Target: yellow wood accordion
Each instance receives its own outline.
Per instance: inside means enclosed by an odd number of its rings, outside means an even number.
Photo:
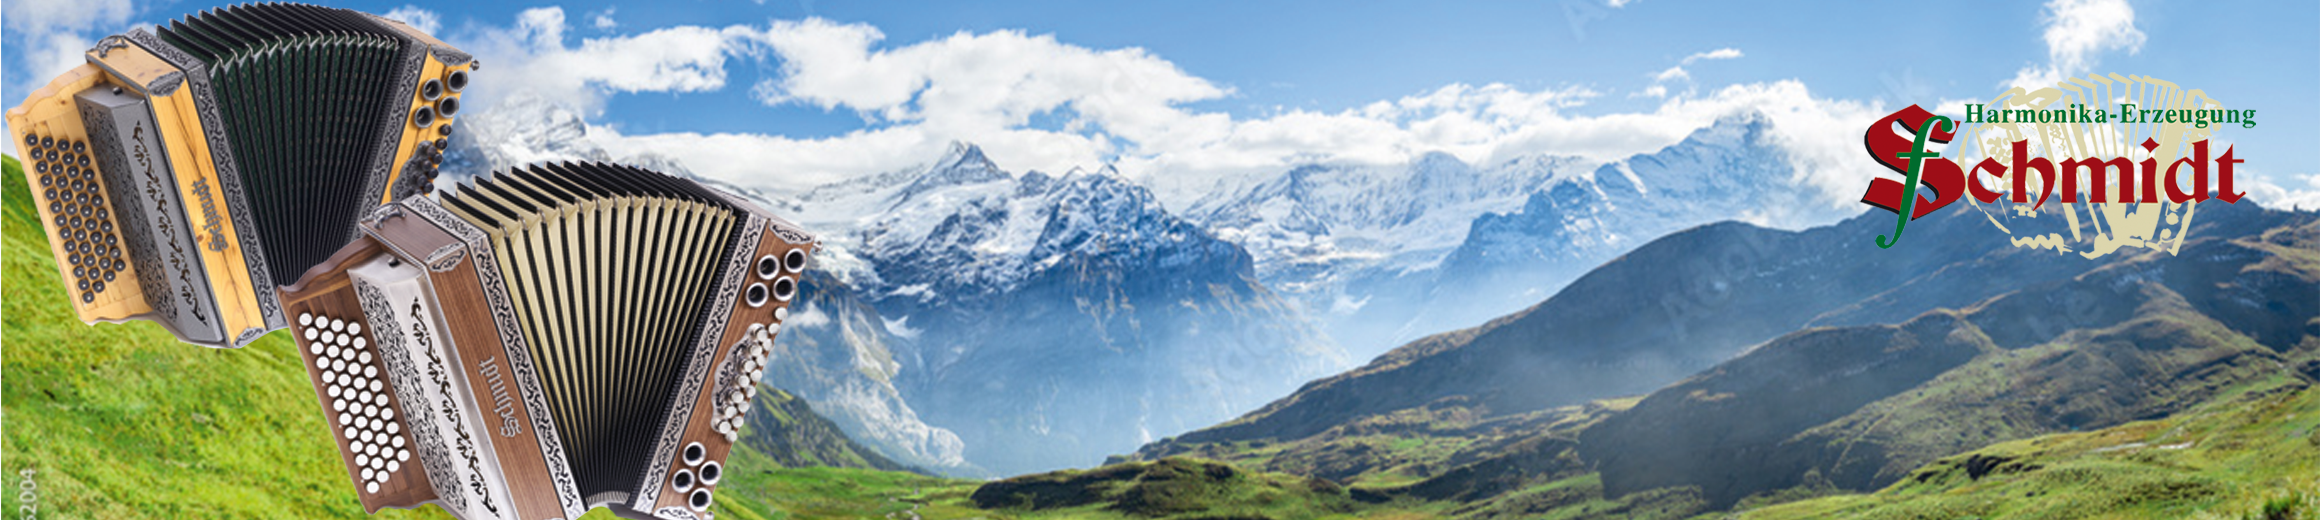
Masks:
[[[382,203],[428,191],[474,62],[468,55],[402,23],[354,11],[295,4],[251,4],[204,12],[156,28],[107,37],[85,54],[87,63],[59,76],[5,116],[77,317],[87,323],[145,319],[158,322],[186,342],[236,348],[290,323],[273,291],[355,237],[355,220]]]
[[[814,237],[750,204],[689,181],[621,165],[550,164],[503,172],[435,199],[422,197],[386,204],[360,222],[362,236],[281,290],[297,343],[366,511],[433,503],[467,520],[573,518],[597,506],[627,518],[704,519],[777,331],[815,244]]]

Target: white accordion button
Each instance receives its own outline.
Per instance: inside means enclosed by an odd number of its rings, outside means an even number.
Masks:
[[[342,399],[334,400],[333,405],[333,411],[340,412],[344,412],[346,407],[347,402]]]
[[[364,466],[361,471],[362,479],[367,481],[374,480],[375,472],[376,471]],[[375,483],[371,485],[375,488]]]
[[[337,333],[330,331],[323,331],[321,334],[322,341],[326,343],[336,343]]]
[[[377,493],[379,488],[379,483],[374,481],[366,484],[366,488],[367,492],[373,493]]]
[[[399,434],[400,429],[399,422],[389,422],[386,427],[387,434]]]
[[[371,354],[365,350],[358,353],[357,361],[364,364],[368,364],[372,362],[373,359]],[[357,339],[357,346],[354,348],[361,349],[359,336]]]
[[[303,326],[311,326],[314,319],[311,313],[301,313],[299,317],[300,325]]]
[[[382,407],[381,412],[382,418],[390,420],[394,419],[395,415],[394,409],[390,407]]]
[[[392,439],[391,444],[396,448],[401,448],[404,446],[405,442],[404,438],[400,436],[397,436]]]
[[[347,334],[360,334],[362,328],[360,324],[355,322],[348,322],[347,327]]]
[[[353,343],[353,347],[360,349],[365,347],[367,342],[365,338],[359,336],[354,339]]]
[[[396,456],[396,460],[401,461],[407,461],[410,454],[409,450],[405,449],[398,449]],[[397,439],[399,445],[400,438]]]
[[[389,473],[393,473],[399,471],[399,462],[391,460],[387,462],[386,468]]]
[[[318,357],[322,355],[324,347],[324,345],[312,341],[313,337],[310,333],[307,337],[309,345],[309,353]],[[311,328],[307,330],[311,333]]]
[[[319,331],[316,329],[308,328],[304,330],[304,338],[309,341],[313,341],[319,337]]]
[[[334,318],[330,322],[330,330],[333,332],[337,332],[344,331],[346,323],[342,320]]]
[[[356,456],[356,466],[369,466],[370,459],[368,455],[358,453]],[[356,448],[355,451],[360,451],[360,448]],[[356,446],[360,446],[359,442]]]

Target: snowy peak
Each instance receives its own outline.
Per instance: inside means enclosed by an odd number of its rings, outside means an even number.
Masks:
[[[985,155],[979,146],[969,143],[953,141],[945,155],[930,165],[924,173],[900,193],[898,198],[908,198],[927,191],[947,186],[967,185],[1009,179],[1009,175]]]

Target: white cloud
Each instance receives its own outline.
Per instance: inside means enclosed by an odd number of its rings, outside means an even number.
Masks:
[[[479,73],[491,75],[489,81],[477,81],[483,89],[529,89],[554,99],[566,100],[590,113],[601,107],[603,96],[610,93],[714,91],[725,87],[727,75],[725,65],[730,57],[754,55],[763,32],[741,24],[723,28],[680,26],[621,36],[581,39],[577,46],[567,45],[565,35],[570,30],[560,6],[524,10],[511,28],[484,28],[461,45],[492,66]]]
[[[858,24],[840,25],[819,18],[798,22],[774,22],[765,41],[782,63],[780,76],[757,84],[755,93],[767,104],[792,103],[853,110],[876,122],[913,122],[946,132],[987,132],[1022,126],[1035,114],[1068,109],[1074,124],[1101,126],[1104,131],[1142,144],[1196,138],[1184,133],[1199,131],[1174,104],[1224,97],[1231,91],[1184,72],[1172,63],[1135,48],[1100,51],[1059,43],[1050,35],[1031,36],[1019,31],[964,33],[887,50],[870,49],[884,37],[876,28]]]
[[[1740,58],[1744,56],[1742,52],[1735,48],[1721,48],[1716,50],[1692,54],[1683,59],[1681,63],[1684,65],[1689,65],[1702,60],[1723,60]]]
[[[1622,8],[1638,0],[1605,0],[1606,5],[1613,8]]]
[[[2135,27],[2133,8],[2124,0],[2052,0],[2044,6],[2041,22],[2045,27],[2043,36],[2048,48],[2048,63],[2025,66],[2006,85],[2033,88],[2049,86],[2065,78],[2081,75],[2098,63],[2100,53],[2124,48],[2131,54],[2138,53],[2147,36]]]
[[[752,133],[625,133],[619,127],[591,126],[590,136],[616,157],[655,152],[678,158],[695,173],[738,184],[785,191],[919,165],[954,140],[975,142],[1011,169],[1057,172],[1111,163],[1172,200],[1210,189],[1221,179],[1273,173],[1305,163],[1398,164],[1437,150],[1476,164],[1492,164],[1534,154],[1575,155],[1597,160],[1617,159],[1669,145],[1720,117],[1751,110],[1768,114],[1799,173],[1792,181],[1827,195],[1827,207],[1844,206],[1856,198],[1867,158],[1858,152],[1858,133],[1878,112],[1875,106],[1815,97],[1798,81],[1728,86],[1703,93],[1650,90],[1659,107],[1642,112],[1577,115],[1569,113],[1603,94],[1580,86],[1525,89],[1502,84],[1455,84],[1338,111],[1290,109],[1253,117],[1193,109],[1188,104],[1229,98],[1234,92],[1142,49],[1091,49],[1017,31],[965,32],[892,46],[877,27],[815,19],[723,28],[675,27],[566,44],[561,10],[527,10],[513,28],[485,31],[494,48],[509,54],[525,87],[570,92],[583,99],[614,92],[688,92],[726,88],[726,63],[735,58],[772,59],[779,69],[751,87],[760,103],[852,111],[865,120],[865,128],[833,136],[802,138]],[[1739,57],[1737,49],[1718,49],[1686,58],[1693,61]],[[1679,66],[1661,74],[1688,78]]]
[[[1690,80],[1689,73],[1680,66],[1674,66],[1653,75],[1654,82],[1661,83],[1677,80]]]
[[[2284,186],[2270,182],[2260,176],[2251,176],[2243,181],[2242,185],[2248,199],[2257,201],[2269,208],[2279,209],[2320,210],[2320,173],[2300,175],[2287,175],[2290,186]]]
[[[608,6],[604,10],[591,14],[591,22],[593,27],[601,31],[608,31],[618,27],[618,22],[611,17],[616,13],[617,6]]]
[[[129,0],[12,0],[0,5],[0,19],[4,19],[6,31],[0,41],[21,51],[22,60],[14,65],[24,72],[27,84],[6,86],[9,103],[21,101],[26,94],[66,71],[85,63],[84,53],[93,46],[97,38],[126,27],[135,9]],[[0,152],[14,153],[12,140],[0,140]]]
[[[437,36],[442,26],[440,15],[432,11],[412,5],[405,4],[382,15],[383,17],[401,21],[423,32]]]

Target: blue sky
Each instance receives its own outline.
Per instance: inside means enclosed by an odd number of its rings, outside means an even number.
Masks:
[[[1737,2],[1564,0],[1426,3],[1088,2],[611,2],[509,3],[393,0],[328,4],[406,17],[486,59],[471,106],[528,92],[560,100],[584,111],[613,151],[662,151],[707,175],[776,188],[826,182],[931,159],[951,139],[976,141],[1008,168],[1065,169],[1111,162],[1162,191],[1195,191],[1218,179],[1274,172],[1296,162],[1391,163],[1439,149],[1482,164],[1538,152],[1610,159],[1663,146],[1721,115],[1744,109],[1770,112],[1798,157],[1801,182],[1841,208],[1873,167],[1858,150],[1862,121],[1912,103],[1931,105],[1992,97],[2020,78],[2110,72],[2155,76],[2200,89],[2235,108],[2257,108],[2262,126],[2225,133],[2248,160],[2244,172],[2281,190],[2274,198],[2320,201],[2320,158],[2298,155],[2320,134],[2320,6],[2307,2],[2059,0],[2052,2],[1786,2],[1760,7]],[[3,97],[13,103],[101,35],[210,7],[192,2],[131,3],[123,0],[19,0],[6,4]]]

